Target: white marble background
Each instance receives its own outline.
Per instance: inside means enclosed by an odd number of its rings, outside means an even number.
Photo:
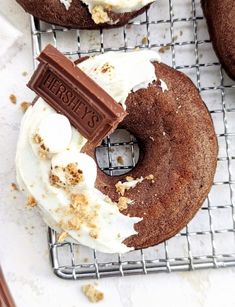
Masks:
[[[0,72],[0,190],[1,194],[0,211],[0,261],[17,305],[21,307],[72,307],[89,306],[90,304],[81,292],[81,286],[87,281],[66,281],[58,279],[52,272],[49,260],[47,244],[47,228],[36,211],[25,209],[25,199],[16,191],[11,191],[11,183],[15,181],[14,164],[14,157],[19,125],[22,115],[19,104],[23,101],[30,101],[33,95],[25,86],[32,71],[30,31],[29,24],[29,18],[13,0],[3,0],[0,5],[0,9],[17,28],[23,32],[22,47],[16,50],[15,54]],[[228,269],[207,270],[192,272],[164,274],[157,274],[149,276],[136,276],[132,277],[103,279],[98,281],[99,288],[104,292],[105,298],[98,306],[136,307],[141,306],[182,307],[186,306],[194,307],[198,306],[215,307],[235,307],[235,268]],[[10,94],[15,94],[17,98],[17,105],[12,104],[9,100]],[[24,71],[28,73],[26,77]]]

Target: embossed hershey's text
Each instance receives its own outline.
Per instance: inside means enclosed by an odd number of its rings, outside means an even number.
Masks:
[[[61,80],[56,74],[49,70],[48,70],[44,76],[42,81],[40,85],[41,90],[43,90],[46,94],[52,98],[54,98],[57,103],[64,106],[64,109],[67,109],[68,115],[72,116],[81,120],[83,126],[85,126],[88,130],[92,131],[98,127],[101,123],[102,119],[95,109],[90,106],[89,103],[86,103],[86,97],[82,96],[81,97],[82,93],[73,88],[68,84]]]

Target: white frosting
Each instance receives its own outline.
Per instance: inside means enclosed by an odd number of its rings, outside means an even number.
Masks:
[[[34,105],[28,109],[24,116],[21,127],[16,156],[16,162],[17,180],[21,189],[25,191],[28,195],[32,195],[37,201],[38,207],[46,223],[50,226],[58,231],[66,231],[75,241],[100,251],[109,253],[116,252],[124,253],[132,249],[122,243],[123,240],[136,233],[133,225],[142,219],[126,216],[120,213],[116,204],[109,201],[101,192],[94,188],[94,183],[96,175],[96,168],[90,158],[80,152],[86,141],[77,131],[76,129],[72,128],[72,140],[67,149],[59,153],[52,154],[46,159],[40,159],[38,152],[34,149],[30,140],[33,138],[32,127],[39,126],[51,114],[55,114],[55,111],[40,98]],[[70,204],[70,194],[81,191],[87,197],[89,212],[97,212],[95,223],[98,230],[98,237],[94,238],[90,236],[91,227],[84,222],[78,230],[61,229],[61,222],[65,217],[64,211]],[[51,185],[49,178],[50,171],[54,172],[56,166],[63,166],[77,161],[79,167],[83,171],[84,179],[82,183],[68,189],[64,189]],[[63,172],[56,174],[63,178]],[[73,217],[71,212],[69,218]],[[56,138],[60,138],[59,134]]]
[[[97,6],[102,6],[102,7],[110,10],[117,13],[122,13],[136,11],[140,9],[150,3],[154,2],[156,0],[82,0],[83,4],[84,3],[88,6],[90,13],[94,7]],[[72,2],[72,0],[60,0],[60,2],[64,4],[67,10],[68,10]]]
[[[60,0],[61,3],[65,6],[66,10],[69,10],[71,4],[73,0]]]
[[[162,90],[163,94],[165,91],[168,91],[168,87],[166,83],[164,83],[166,82],[161,79],[159,79],[160,81],[160,86]]]
[[[155,66],[150,62],[155,61],[160,62],[160,57],[157,52],[150,50],[140,50],[138,51],[125,53],[123,52],[108,52],[104,54],[92,57],[91,57],[77,65],[106,91],[111,96],[126,109],[125,102],[128,95],[131,91],[135,91],[141,88],[147,88],[149,84],[156,80]]]

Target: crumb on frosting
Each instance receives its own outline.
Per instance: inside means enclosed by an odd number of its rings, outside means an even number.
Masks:
[[[126,177],[126,181],[124,182],[118,181],[115,186],[116,188],[116,192],[120,194],[122,196],[124,196],[125,192],[132,188],[135,188],[137,184],[138,184],[145,180],[151,180],[152,183],[154,183],[154,176],[151,174],[145,177],[142,177],[134,179],[133,177],[129,176]]]
[[[101,73],[111,73],[114,68],[115,67],[109,64],[110,63],[106,63],[102,65],[101,69]]]
[[[64,173],[65,177],[65,182],[62,181],[59,177],[60,176],[55,175],[51,169],[49,177],[50,184],[57,187],[64,188],[67,186],[74,186],[78,184],[84,180],[84,176],[82,170],[78,169],[77,164],[75,163],[70,163],[65,167],[63,167],[61,168]],[[55,166],[55,169],[58,169],[59,167],[60,166]]]
[[[38,154],[41,159],[44,160],[48,158],[49,148],[46,147],[41,136],[37,133],[35,133],[32,137],[33,141],[38,145],[39,145],[39,147]]]
[[[97,6],[94,6],[92,10],[91,9],[92,18],[96,24],[105,23],[110,21],[110,19],[107,13],[104,9],[103,6],[99,5],[95,5]]]
[[[28,195],[27,202],[27,206],[31,207],[35,207],[37,204],[37,203],[34,197],[30,195],[29,197]]]
[[[20,106],[22,111],[24,114],[27,110],[32,104],[28,102],[24,101],[20,104]]]
[[[57,242],[59,243],[63,243],[66,238],[68,237],[68,233],[64,231],[59,234]]]
[[[60,228],[67,230],[74,230],[78,231],[81,227],[81,225],[85,225],[90,228],[89,236],[96,239],[98,236],[98,229],[96,220],[98,213],[99,205],[95,205],[91,211],[86,195],[81,193],[79,194],[70,194],[70,205],[56,210],[61,212],[64,218],[59,222]]]
[[[104,293],[98,290],[94,285],[90,284],[86,284],[81,287],[82,291],[87,298],[88,298],[90,302],[95,303],[96,303],[104,299]]]

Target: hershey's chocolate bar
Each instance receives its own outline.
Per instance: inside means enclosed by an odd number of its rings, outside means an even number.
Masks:
[[[90,142],[95,145],[99,144],[104,138],[114,130],[127,114],[119,104],[96,83],[72,62],[56,49],[49,44],[41,53],[38,58],[40,63],[27,86],[34,91],[58,112],[66,116],[74,127]]]

